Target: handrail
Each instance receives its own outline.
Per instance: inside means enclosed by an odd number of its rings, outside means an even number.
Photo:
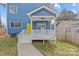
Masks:
[[[18,38],[20,38],[24,35],[22,34],[25,34],[25,30],[24,29],[18,34]]]
[[[22,34],[26,34],[26,30],[24,28],[18,35],[18,36],[22,36]],[[50,31],[50,32],[55,30],[31,30],[34,31]]]

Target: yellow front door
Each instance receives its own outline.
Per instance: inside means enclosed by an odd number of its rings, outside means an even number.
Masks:
[[[27,33],[29,33],[30,35],[31,31],[31,23],[28,23],[27,26]]]

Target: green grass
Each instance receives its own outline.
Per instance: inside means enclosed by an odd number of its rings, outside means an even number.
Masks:
[[[6,38],[4,39],[0,39],[0,56],[16,56],[17,54],[17,38]]]
[[[33,45],[43,54],[49,56],[55,55],[58,56],[79,56],[79,47],[77,46],[64,41],[55,41],[53,42],[51,43],[53,44],[49,44],[48,42],[43,45],[42,42],[34,42]]]

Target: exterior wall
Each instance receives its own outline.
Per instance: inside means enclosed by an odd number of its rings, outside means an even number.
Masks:
[[[44,9],[40,10],[37,12],[31,15],[38,16],[36,15],[41,16],[49,16],[53,14],[51,13],[46,10],[42,10]],[[39,12],[39,13],[38,14],[38,12]]]
[[[31,21],[32,20],[28,17],[27,13],[28,13],[33,10],[42,6],[43,5],[45,5],[49,7],[49,4],[42,4],[38,3],[40,4],[36,3],[38,4],[34,3],[33,4],[31,3],[25,3],[27,4],[23,3],[8,3],[7,6],[7,21],[8,31],[9,35],[10,33],[14,33],[18,34],[22,29],[26,29],[27,27],[26,28],[27,23],[30,23]],[[21,22],[21,27],[19,28],[11,28],[10,25],[11,22]],[[9,7],[12,7],[10,6],[15,6],[17,9],[17,13],[15,14],[10,13]],[[47,15],[47,16],[52,14],[47,13],[43,11],[44,12],[41,12],[38,14],[37,13],[33,15],[42,15],[42,16]]]

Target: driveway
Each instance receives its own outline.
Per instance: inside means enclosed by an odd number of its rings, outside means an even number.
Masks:
[[[18,49],[18,56],[43,56],[36,48],[31,45],[33,44],[27,43],[19,43],[18,45],[17,43]]]

